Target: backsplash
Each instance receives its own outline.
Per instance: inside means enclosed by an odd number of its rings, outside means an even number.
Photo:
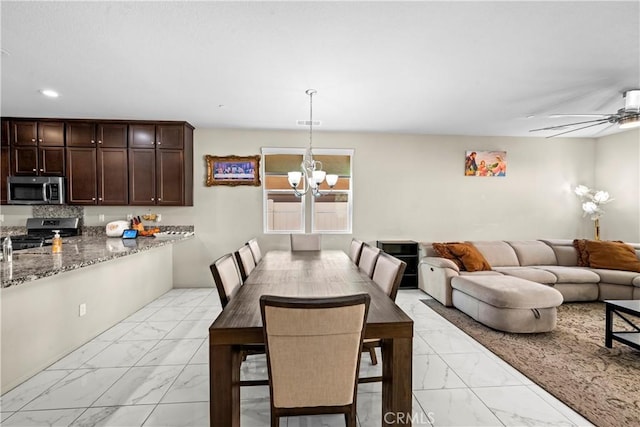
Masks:
[[[71,218],[75,217],[79,218],[79,226],[81,229],[84,225],[84,207],[80,206],[60,205],[33,205],[32,217],[37,218]]]

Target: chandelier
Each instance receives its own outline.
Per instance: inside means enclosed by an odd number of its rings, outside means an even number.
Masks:
[[[338,181],[338,175],[332,174],[328,174],[323,169],[322,161],[318,161],[313,158],[312,144],[313,128],[313,118],[312,97],[318,92],[314,89],[308,89],[305,93],[309,95],[310,107],[309,134],[309,146],[305,152],[300,167],[300,171],[292,171],[288,172],[288,181],[294,192],[297,197],[301,197],[311,191],[312,195],[316,197],[321,196],[326,193],[321,193],[319,188],[322,182],[326,181],[331,191]],[[298,187],[304,175],[304,181],[303,188],[299,190]]]

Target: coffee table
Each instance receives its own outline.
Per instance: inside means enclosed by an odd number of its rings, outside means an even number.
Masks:
[[[640,300],[605,300],[606,312],[605,344],[607,348],[612,348],[612,341],[614,340],[625,344],[640,350],[640,327],[632,322],[633,321],[626,317],[622,314],[627,314],[640,317]],[[634,329],[636,331],[613,331],[613,317],[614,313]]]

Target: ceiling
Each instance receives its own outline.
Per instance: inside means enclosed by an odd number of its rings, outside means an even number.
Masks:
[[[3,116],[112,118],[162,120],[186,120],[198,128],[301,129],[295,122],[309,119],[309,99],[304,90],[314,87],[318,92],[313,99],[314,120],[322,121],[317,131],[343,131],[462,135],[547,136],[552,133],[529,133],[529,129],[583,120],[579,118],[551,119],[546,116],[556,113],[614,113],[623,106],[622,91],[640,87],[640,1],[513,2],[190,2],[15,2],[1,1],[1,112]],[[603,126],[567,136],[600,136],[618,131],[616,125],[602,132]],[[44,98],[38,90],[51,87],[61,93],[57,99]]]

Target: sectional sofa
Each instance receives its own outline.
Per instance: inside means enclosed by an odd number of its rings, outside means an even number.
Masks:
[[[421,242],[421,258],[419,266],[419,287],[445,306],[455,306],[475,319],[496,329],[514,332],[544,332],[555,328],[555,308],[563,302],[593,301],[611,299],[640,299],[640,272],[579,266],[582,254],[575,248],[573,240],[565,239],[550,240],[502,241],[469,241],[487,261],[491,268],[483,271],[465,271],[454,260],[445,258],[435,251],[431,242]],[[632,247],[640,264],[640,244],[625,244]]]

